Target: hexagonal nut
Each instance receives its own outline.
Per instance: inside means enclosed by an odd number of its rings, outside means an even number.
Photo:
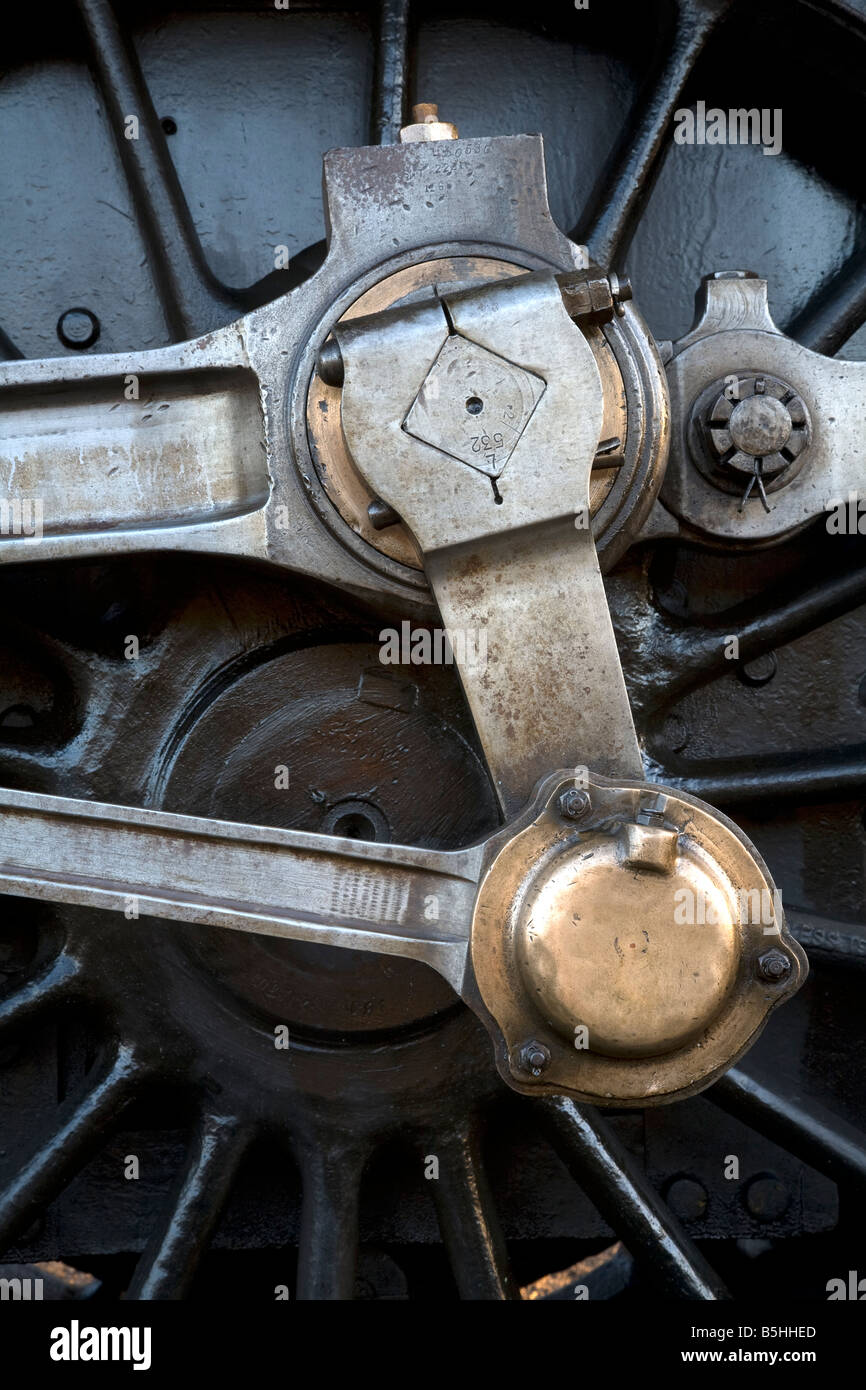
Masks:
[[[760,978],[771,983],[777,983],[787,978],[791,970],[791,962],[788,956],[780,950],[774,948],[760,956],[757,962],[757,972]]]
[[[524,1044],[520,1050],[519,1061],[521,1069],[528,1072],[533,1076],[539,1076],[550,1065],[551,1055],[550,1050],[546,1045],[535,1040],[530,1040]]]
[[[591,808],[591,800],[587,791],[580,789],[573,788],[567,790],[560,795],[558,802],[559,811],[565,818],[575,820],[584,817]]]

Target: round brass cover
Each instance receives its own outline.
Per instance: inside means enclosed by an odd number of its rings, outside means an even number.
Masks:
[[[549,1023],[570,1041],[583,1026],[589,1050],[612,1056],[636,1057],[667,1053],[700,1035],[724,1003],[734,982],[740,953],[734,905],[723,888],[688,854],[678,854],[671,873],[623,865],[618,843],[607,838],[560,854],[539,876],[525,898],[516,927],[516,947],[523,980]],[[690,903],[701,903],[703,922],[688,921]]]
[[[534,1094],[568,1094],[588,1103],[626,1107],[659,1103],[698,1092],[729,1068],[756,1038],[771,1011],[797,990],[809,969],[804,951],[787,931],[779,897],[762,859],[740,830],[722,814],[683,790],[589,775],[585,785],[587,807],[576,821],[560,808],[561,798],[575,783],[563,772],[543,782],[522,818],[491,845],[488,866],[480,884],[471,931],[471,969],[502,1074],[515,1089]],[[761,960],[771,946],[784,966],[771,980],[761,969]],[[542,1066],[528,1064],[529,1056],[542,1056]]]

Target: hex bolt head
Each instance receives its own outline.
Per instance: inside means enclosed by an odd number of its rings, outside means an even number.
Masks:
[[[558,803],[560,813],[568,819],[579,819],[586,815],[591,807],[591,800],[589,794],[584,790],[572,788],[562,793]]]
[[[549,1065],[551,1058],[550,1050],[543,1044],[533,1039],[525,1043],[520,1051],[519,1058],[521,1068],[537,1078]]]
[[[757,962],[757,971],[759,978],[771,983],[778,983],[787,977],[791,971],[791,962],[788,956],[779,950],[774,948],[761,956]]]
[[[57,323],[57,333],[60,340],[66,347],[79,350],[83,350],[94,344],[100,335],[100,324],[96,315],[86,308],[76,307],[63,312]]]

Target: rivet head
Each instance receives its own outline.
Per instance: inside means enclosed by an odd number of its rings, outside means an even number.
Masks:
[[[747,1209],[752,1216],[761,1221],[768,1222],[779,1220],[785,1213],[791,1202],[790,1193],[785,1183],[774,1174],[766,1173],[757,1175],[746,1186],[743,1197]]]
[[[666,1201],[675,1215],[685,1220],[699,1220],[705,1217],[709,1201],[706,1189],[698,1180],[686,1175],[679,1175],[669,1185],[666,1191]]]
[[[89,309],[77,307],[65,311],[60,317],[57,324],[57,333],[60,340],[65,346],[72,349],[83,350],[93,345],[99,337],[100,325],[98,318]]]

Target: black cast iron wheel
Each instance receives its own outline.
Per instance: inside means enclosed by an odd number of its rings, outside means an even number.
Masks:
[[[609,578],[609,594],[637,721],[658,772],[731,812],[771,864],[813,963],[812,979],[738,1070],[700,1098],[644,1114],[608,1114],[503,1094],[480,1026],[426,967],[266,941],[216,941],[209,932],[4,899],[0,919],[1,1239],[9,1261],[65,1260],[99,1276],[98,1296],[308,1298],[574,1297],[716,1297],[761,1291],[823,1298],[827,1280],[856,1266],[866,1154],[860,1074],[866,773],[863,543],[828,537],[821,527],[747,559],[662,543],[630,553]],[[682,334],[701,273],[746,264],[769,278],[775,314],[798,339],[824,352],[866,353],[866,259],[859,216],[862,175],[839,133],[862,122],[866,8],[857,0],[816,3],[542,4],[510,17],[500,6],[409,5],[174,8],[85,1],[22,17],[0,89],[6,184],[2,324],[6,357],[146,348],[209,330],[303,279],[321,261],[320,153],[331,146],[393,141],[410,99],[435,100],[466,136],[543,130],[555,217],[606,264],[627,268],[657,338]],[[6,786],[445,847],[469,843],[496,825],[494,798],[452,673],[412,667],[411,679],[383,677],[375,646],[381,617],[322,589],[235,563],[162,557],[3,571],[0,774]],[[694,101],[784,110],[784,153],[768,161],[757,148],[673,146],[671,112]],[[735,672],[718,659],[720,632],[741,634],[743,659]],[[111,140],[130,109],[142,113],[140,141]],[[270,269],[280,244],[293,255],[289,273]],[[141,660],[124,660],[126,635],[140,636]],[[289,789],[275,786],[274,767],[292,764]]]

